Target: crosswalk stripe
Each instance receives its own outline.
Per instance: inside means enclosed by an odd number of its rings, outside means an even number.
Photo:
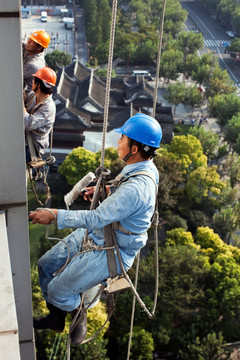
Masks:
[[[204,45],[210,47],[220,47],[224,45],[222,44],[226,44],[230,45],[231,43],[231,41],[229,40],[218,40],[208,39],[204,39]]]

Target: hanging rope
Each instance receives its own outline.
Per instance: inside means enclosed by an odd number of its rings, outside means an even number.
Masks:
[[[59,333],[56,333],[53,346],[50,354],[49,360],[52,360],[52,358],[55,348],[58,336],[59,336]]]
[[[27,165],[28,176],[30,181],[31,187],[33,191],[35,198],[37,201],[41,206],[45,206],[47,203],[51,195],[50,194],[50,188],[47,182],[47,174],[44,167],[43,168],[43,185],[45,186],[46,190],[45,198],[44,202],[41,201],[38,196],[35,186],[33,182],[31,171],[31,170],[30,166]]]
[[[101,153],[100,168],[101,172],[97,181],[91,204],[90,210],[95,209],[100,187],[102,182],[104,174],[105,176],[104,169],[105,145],[108,119],[109,107],[110,90],[111,82],[111,75],[113,56],[114,43],[115,33],[116,22],[117,8],[117,0],[113,0],[112,9],[111,27],[110,31],[109,50],[108,60],[107,75],[105,91],[104,115],[103,120],[103,125],[102,142]],[[88,232],[87,230],[84,239],[82,249],[89,247],[88,238]]]
[[[131,343],[132,337],[133,326],[135,311],[136,300],[136,296],[135,295],[133,296],[132,311],[131,316],[130,331],[128,343],[128,345],[127,360],[129,360],[130,356]],[[136,271],[135,281],[134,283],[135,289],[137,289],[138,277],[139,266],[140,260],[140,251],[137,256]]]
[[[166,0],[163,0],[162,10],[161,17],[159,35],[159,44],[157,62],[156,71],[155,86],[154,90],[153,109],[153,116],[155,119],[156,111],[156,106],[158,95],[158,82],[159,78],[160,62],[162,47],[162,38],[163,32],[164,20],[165,12]]]

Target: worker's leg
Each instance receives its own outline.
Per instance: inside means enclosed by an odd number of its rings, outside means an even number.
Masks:
[[[67,259],[68,254],[68,250],[66,244],[62,242],[59,242],[54,246],[41,257],[38,262],[39,281],[44,298],[48,301],[47,296],[47,291],[49,282],[54,278],[53,274],[64,265]],[[84,229],[78,229],[63,239],[68,245],[70,252],[70,258],[78,252],[81,246],[85,231]]]
[[[50,303],[63,310],[70,312],[74,310],[79,306],[81,301],[80,294],[100,283],[110,276],[108,268],[106,251],[93,251],[78,256],[72,260],[64,270],[64,271],[51,280],[48,286],[47,298]]]

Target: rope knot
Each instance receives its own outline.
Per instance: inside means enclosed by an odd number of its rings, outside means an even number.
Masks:
[[[105,179],[110,180],[110,176],[111,172],[110,170],[105,168],[101,166],[99,167],[95,170],[95,174],[97,178],[101,177],[99,176],[102,175],[102,178]]]

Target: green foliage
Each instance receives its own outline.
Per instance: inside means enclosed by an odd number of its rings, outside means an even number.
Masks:
[[[239,229],[240,224],[239,209],[239,203],[234,204],[234,206],[230,205],[229,205],[221,209],[220,210],[219,212],[214,214],[213,219],[213,226],[215,230],[220,236],[223,240],[224,240],[229,244],[231,237],[235,231]]]
[[[69,185],[74,185],[89,172],[92,171],[94,172],[98,165],[96,161],[96,155],[92,152],[81,147],[79,147],[74,149],[70,154],[68,154],[62,164],[58,168],[60,175],[65,176]]]
[[[238,38],[234,38],[231,42],[231,43],[227,48],[227,50],[229,53],[234,52],[232,53],[240,52],[240,39]],[[234,57],[234,54],[231,54],[232,57]]]
[[[200,106],[203,102],[204,99],[202,95],[196,86],[188,86],[185,91],[185,95],[183,103],[185,106],[189,106],[192,110],[192,112],[195,107],[200,107]]]
[[[218,64],[212,71],[212,75],[209,81],[209,85],[207,89],[207,97],[213,97],[218,94],[229,94],[234,93],[236,89],[233,82],[228,73],[227,70],[222,70]]]
[[[224,140],[230,145],[232,149],[234,149],[240,135],[240,113],[236,114],[238,115],[232,117],[228,122],[224,128]]]
[[[183,83],[178,81],[168,86],[166,95],[164,95],[164,97],[169,103],[174,105],[174,116],[176,111],[176,106],[184,102],[186,89],[186,85]]]
[[[225,176],[229,176],[230,178],[230,184],[233,189],[240,181],[240,157],[235,153],[231,153],[226,157],[225,161],[222,161],[222,165],[223,175]]]
[[[183,176],[180,165],[177,161],[169,159],[166,155],[161,155],[161,153],[154,157],[154,162],[159,172],[159,189],[158,193],[159,205],[159,210],[160,214],[167,210],[172,209],[176,206],[177,200],[176,188],[180,185],[183,180]]]
[[[61,67],[71,64],[72,60],[72,58],[71,54],[68,54],[64,52],[62,52],[58,50],[55,50],[50,53],[45,54],[45,58],[47,65],[55,71],[57,71],[59,65],[60,68]]]
[[[189,229],[188,228],[186,220],[181,217],[178,215],[171,215],[167,220],[167,224],[166,226],[168,230],[178,228],[183,228],[185,230]]]
[[[205,127],[200,127],[194,126],[189,129],[189,134],[194,136],[200,140],[203,149],[203,153],[209,158],[207,159],[214,159],[215,157],[216,152],[218,148],[219,142],[219,136],[211,131],[207,131],[203,128]]]
[[[152,354],[154,350],[154,345],[152,335],[144,329],[138,328],[134,328],[133,330],[132,337],[130,353],[130,356],[132,360],[152,360]],[[124,344],[128,344],[127,343],[129,336],[129,334],[128,334],[124,336],[123,341]]]
[[[220,359],[220,356],[225,355],[223,359],[229,359],[230,352],[225,350],[226,344],[224,338],[221,332],[218,335],[214,332],[213,332],[202,338],[198,337],[192,343],[187,346],[187,349],[181,350],[179,352],[183,360],[192,360],[190,359],[199,360],[216,360]]]
[[[184,228],[179,228],[181,227],[168,231],[167,232],[167,236],[165,244],[167,246],[177,246],[190,245],[194,246],[194,243],[193,238],[191,233],[186,231]]]
[[[186,31],[182,31],[179,35],[177,39],[177,45],[184,54],[186,60],[187,55],[192,54],[193,54],[198,50],[202,48],[204,44],[203,41],[203,37],[201,33],[199,33],[197,34],[192,31],[188,32]]]
[[[186,192],[188,197],[193,200],[197,203],[201,203],[203,197],[208,197],[211,201],[215,202],[219,198],[221,191],[226,185],[220,178],[219,174],[217,172],[217,167],[215,166],[210,167],[200,166],[189,175],[186,186]]]
[[[195,239],[196,243],[200,245],[203,250],[212,249],[214,252],[215,256],[219,254],[221,252],[225,252],[226,246],[217,233],[216,235],[213,230],[208,227],[199,227],[197,231]]]
[[[226,94],[228,95],[222,94],[224,95],[217,95],[212,98],[210,96],[209,101],[208,109],[210,117],[214,117],[217,118],[217,122],[221,128],[223,128],[233,116],[237,115],[240,111],[240,98],[235,94]]]
[[[185,136],[175,136],[172,140],[167,150],[169,151],[166,154],[169,158],[178,162],[181,166],[183,172],[186,173],[191,169],[192,170],[196,169],[200,166],[207,167],[207,157],[203,154],[203,150],[200,141],[195,137],[191,135]]]
[[[99,68],[97,74],[99,77],[107,77],[107,68]],[[116,76],[115,70],[112,70],[111,73],[111,77],[113,78],[117,77]],[[98,56],[97,54],[96,56]]]
[[[229,151],[228,152],[228,148],[227,144],[223,144],[223,145],[219,147],[217,157],[220,159],[224,158],[228,153]]]
[[[180,50],[174,49],[170,49],[163,52],[161,58],[160,69],[160,73],[159,75],[170,80],[175,80],[178,78],[182,68],[183,63],[184,55]]]
[[[209,217],[203,211],[195,209],[191,209],[188,214],[187,221],[188,226],[190,231],[191,231],[194,235],[198,227],[207,226],[209,225]]]

